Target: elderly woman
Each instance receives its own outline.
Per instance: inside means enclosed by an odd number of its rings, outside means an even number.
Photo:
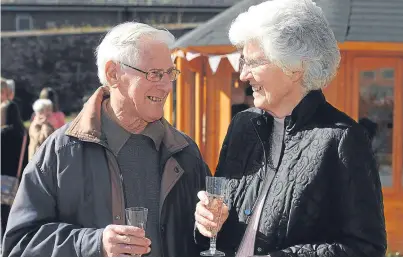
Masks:
[[[220,223],[217,215],[207,210],[206,192],[199,192],[199,202],[195,213],[197,230],[196,241],[206,240],[201,235],[212,237],[211,226],[222,227],[217,239],[217,249],[225,251],[227,255],[247,256],[258,255],[283,256],[384,256],[386,248],[386,237],[381,186],[376,164],[368,139],[362,128],[352,119],[328,103],[321,90],[328,85],[335,75],[340,61],[340,55],[335,38],[321,10],[310,0],[272,0],[252,7],[246,12],[239,15],[230,28],[229,37],[232,43],[241,49],[243,55],[240,79],[252,84],[255,108],[239,113],[234,117],[224,141],[215,175],[229,178],[229,215],[226,206]]]
[[[29,160],[31,160],[34,155],[39,148],[46,139],[54,132],[54,128],[50,122],[50,118],[52,114],[53,104],[51,100],[47,99],[39,99],[34,102],[33,107],[34,113],[35,111],[35,116],[29,128],[30,143],[29,146]]]
[[[49,117],[49,121],[52,126],[56,129],[57,129],[63,126],[66,122],[65,115],[59,108],[59,99],[56,91],[50,87],[46,87],[41,90],[39,99],[47,99],[51,101],[52,103],[52,111]]]

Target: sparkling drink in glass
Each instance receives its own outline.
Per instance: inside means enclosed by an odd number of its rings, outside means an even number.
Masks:
[[[214,221],[218,223],[221,219],[222,212],[222,208],[224,203],[225,195],[226,191],[227,181],[224,177],[212,177],[206,176],[206,190],[209,200],[207,207],[214,215],[215,219]],[[211,256],[209,257],[225,256],[225,253],[220,251],[216,249],[216,239],[218,231],[217,227],[209,228],[213,235],[210,239],[210,249],[200,253],[201,256]]]

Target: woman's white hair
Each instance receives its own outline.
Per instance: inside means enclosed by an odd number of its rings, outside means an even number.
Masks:
[[[135,66],[140,58],[141,53],[147,45],[144,41],[149,40],[157,41],[165,44],[169,47],[174,44],[175,38],[169,31],[157,29],[146,24],[134,22],[126,22],[113,27],[106,35],[96,50],[96,55],[98,71],[98,75],[101,85],[107,85],[107,81],[105,71],[105,66],[108,61],[122,62],[131,65]]]
[[[53,105],[52,101],[48,99],[39,99],[34,102],[32,107],[35,113],[37,113],[41,112],[45,110],[45,108],[49,108],[52,109]]]
[[[340,62],[340,54],[336,39],[320,7],[316,6],[311,0],[273,0],[264,2],[258,5],[250,7],[249,10],[239,15],[232,24],[229,33],[229,38],[233,45],[241,48],[248,42],[254,40],[259,42],[268,60],[280,67],[287,74],[296,71],[303,71],[303,85],[307,91],[321,89],[327,86],[335,76]]]

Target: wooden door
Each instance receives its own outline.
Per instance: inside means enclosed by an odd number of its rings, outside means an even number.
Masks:
[[[403,251],[403,135],[403,60],[399,58],[354,57],[352,61],[353,63],[353,86],[351,89],[351,102],[352,106],[351,115],[361,124],[366,127],[372,136],[372,146],[378,162],[380,177],[383,189],[387,232],[388,234],[388,245],[390,251]]]

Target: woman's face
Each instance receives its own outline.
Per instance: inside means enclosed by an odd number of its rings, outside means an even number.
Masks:
[[[293,90],[295,86],[289,75],[288,77],[279,67],[267,60],[259,44],[255,41],[251,41],[244,46],[243,53],[245,63],[241,71],[240,78],[243,82],[248,80],[253,89],[254,105],[259,108],[268,111],[270,111],[280,105],[285,97]]]
[[[290,103],[297,104],[300,100],[303,93],[302,80],[302,72],[296,72],[287,74],[279,67],[267,59],[258,42],[254,41],[250,41],[243,47],[243,60],[240,62],[245,64],[241,68],[240,80],[245,81],[249,81],[249,83],[252,87],[253,91],[254,105],[257,107],[277,116],[279,111],[290,105]]]

